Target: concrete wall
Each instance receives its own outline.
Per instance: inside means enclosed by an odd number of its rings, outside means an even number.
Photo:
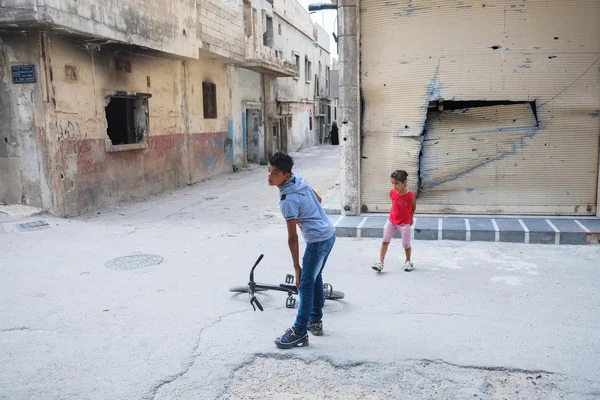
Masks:
[[[71,32],[88,36],[109,39],[181,56],[194,58],[198,58],[198,49],[202,46],[197,32],[198,22],[198,13],[196,0],[183,0],[179,1],[159,0],[148,2],[138,2],[131,0],[108,0],[101,2],[90,0],[73,1],[69,0],[4,0],[0,9],[8,18],[1,18],[0,23],[28,23],[49,24],[63,32]]]
[[[146,196],[193,183],[217,174],[231,171],[233,160],[233,127],[231,119],[231,99],[226,66],[217,62],[201,60],[182,61],[123,54],[87,49],[65,39],[52,36],[43,42],[50,73],[46,78],[41,70],[39,74],[40,85],[25,89],[13,87],[9,92],[11,96],[8,104],[2,104],[1,112],[10,115],[11,127],[4,135],[9,143],[18,142],[17,149],[23,148],[28,163],[37,159],[36,145],[42,149],[40,160],[41,176],[35,174],[35,165],[23,167],[23,156],[18,160],[21,171],[31,171],[30,175],[23,175],[28,181],[41,182],[46,178],[52,193],[50,204],[39,200],[44,185],[31,186],[32,204],[44,206],[59,215],[73,215],[107,204]],[[153,95],[148,101],[149,124],[147,130],[146,145],[134,150],[112,152],[108,150],[107,124],[105,114],[106,94],[115,91],[146,93]],[[203,113],[202,82],[215,82],[217,90],[217,119],[205,119]],[[10,182],[14,180],[18,152],[4,146],[2,171],[9,170]],[[39,41],[28,42],[21,40],[22,53],[37,59],[35,52],[40,46]],[[32,107],[30,103],[44,94],[44,87],[48,87],[48,102],[43,106]],[[117,71],[115,62],[116,58],[130,62],[131,72]],[[11,184],[11,203],[17,202],[20,191],[15,192],[15,184]],[[31,131],[37,131],[37,141],[30,139]],[[24,104],[20,111],[15,111],[15,104]],[[38,112],[44,115],[35,119],[32,112]],[[15,54],[12,48],[1,54]]]
[[[230,67],[233,78],[231,83],[232,89],[232,110],[233,132],[234,165],[238,166],[243,166],[247,164],[248,160],[247,153],[246,110],[249,108],[259,108],[262,110],[263,104],[262,83],[262,78],[261,74],[241,68],[234,67]],[[258,144],[264,149],[264,143]]]
[[[275,23],[282,26],[282,36],[276,28],[275,43],[275,48],[281,50],[284,57],[295,60],[294,55],[298,53],[300,61],[298,78],[277,78],[275,83],[276,87],[275,92],[276,99],[290,107],[289,111],[293,116],[292,128],[288,130],[287,145],[290,152],[318,144],[314,105],[315,97],[315,76],[319,71],[319,61],[321,65],[321,75],[325,77],[326,69],[330,64],[329,41],[323,29],[312,24],[309,14],[295,1],[285,2],[276,0],[274,4],[275,14]],[[306,80],[306,57],[312,63],[310,81]],[[315,44],[315,40],[322,36],[322,42]],[[313,118],[312,130],[310,125],[309,118]]]
[[[189,128],[190,147],[189,160],[191,169],[189,182],[194,183],[215,175],[232,171],[233,157],[233,134],[231,96],[231,86],[228,81],[227,66],[214,60],[186,61],[189,71],[185,85],[189,100],[189,111],[183,118],[188,120]],[[202,82],[212,82],[217,86],[218,119],[205,119],[203,115]]]
[[[0,204],[16,204],[20,203],[38,207],[48,206],[50,201],[48,188],[41,170],[40,160],[43,159],[42,149],[37,140],[43,137],[43,77],[44,69],[40,62],[40,33],[31,34],[19,34],[0,37],[0,94],[0,172]],[[37,83],[25,84],[12,84],[11,66],[30,64],[35,66],[37,77]]]
[[[199,21],[199,37],[202,41],[202,51],[207,52],[213,56],[217,54],[235,61],[244,61],[245,57],[245,41],[243,9],[241,0],[198,0],[200,16]]]
[[[308,58],[313,64],[313,73],[315,68],[314,45],[313,40],[301,31],[296,29],[284,19],[277,19],[277,22],[281,24],[285,35],[277,35],[275,41],[275,46],[280,49],[285,56],[294,59],[292,54],[299,54],[300,58],[300,71],[299,78],[277,78],[277,84],[278,88],[277,95],[277,99],[281,101],[300,100],[314,100],[314,78],[311,82],[307,82],[305,78],[305,57],[308,56]]]
[[[317,138],[315,134],[316,129],[316,121],[314,118],[314,108],[312,103],[293,103],[290,104],[292,115],[292,125],[291,130],[288,125],[288,151],[297,151],[303,148],[314,146],[318,144]],[[309,118],[313,118],[313,125],[311,130]]]
[[[296,27],[299,31],[303,32],[306,36],[311,37],[313,36],[313,24],[309,13],[301,4],[294,0],[274,0],[273,5],[274,12],[279,18],[284,19],[287,23]]]
[[[361,0],[339,0],[338,5],[338,33],[339,55],[339,88],[340,92],[338,117],[339,125],[341,172],[340,192],[341,211],[342,215],[359,215],[361,211],[360,203],[361,199],[361,125],[360,78],[360,33],[361,27],[360,12]]]
[[[321,61],[323,78],[326,73],[326,67],[330,65],[329,41],[324,30],[313,24],[307,11],[297,1],[275,2],[273,6],[264,0],[256,0],[247,5],[246,18],[250,15],[252,24],[246,37],[246,59],[259,59],[273,66],[280,66],[286,62],[295,62],[294,54],[300,54],[300,78],[275,78],[265,73],[259,81],[259,74],[237,71],[233,97],[234,132],[235,142],[235,160],[242,165],[246,163],[246,141],[242,138],[245,125],[238,114],[245,115],[244,102],[260,99],[263,111],[262,130],[259,147],[261,160],[281,147],[272,127],[287,123],[287,117],[282,118],[277,107],[281,101],[286,109],[283,114],[292,113],[293,117],[292,129],[287,133],[286,151],[294,151],[318,144],[315,119],[311,130],[309,118],[314,118],[313,104],[315,91],[315,81],[314,74],[318,73],[318,66]],[[273,47],[264,46],[263,37],[267,17],[273,18]],[[312,75],[310,81],[305,80],[305,56],[312,64]],[[324,40],[323,46],[315,45],[315,40],[318,36]],[[245,80],[239,88],[240,79]]]
[[[38,0],[2,0],[0,3],[0,23],[9,22],[15,22],[24,21],[28,22],[36,20],[38,17]]]

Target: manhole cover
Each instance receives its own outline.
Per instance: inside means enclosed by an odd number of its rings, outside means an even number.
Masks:
[[[129,270],[148,267],[160,264],[163,260],[163,256],[148,254],[137,254],[135,255],[125,256],[117,258],[107,262],[104,267],[115,270]]]
[[[39,221],[34,221],[26,223],[19,224],[18,227],[21,232],[35,231],[49,228],[50,226],[46,221],[42,220],[37,220]]]

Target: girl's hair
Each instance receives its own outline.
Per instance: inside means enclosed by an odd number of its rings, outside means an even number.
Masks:
[[[406,171],[402,170],[396,170],[391,174],[391,178],[396,180],[400,182],[404,182],[407,180],[408,174]]]

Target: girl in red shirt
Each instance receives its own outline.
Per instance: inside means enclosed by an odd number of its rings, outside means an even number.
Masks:
[[[414,266],[411,260],[411,246],[410,242],[411,230],[411,226],[414,222],[413,218],[416,208],[416,200],[413,192],[407,189],[407,182],[408,172],[401,170],[396,170],[391,175],[391,182],[393,187],[390,191],[390,196],[392,203],[389,218],[384,228],[383,240],[380,251],[380,260],[372,265],[372,269],[379,272],[383,270],[384,266],[384,261],[387,250],[392,238],[398,229],[401,233],[403,249],[405,249],[406,261],[404,267],[404,271],[412,271]]]

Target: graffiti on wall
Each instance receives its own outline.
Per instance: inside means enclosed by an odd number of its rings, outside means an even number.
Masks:
[[[78,122],[74,122],[67,120],[58,121],[57,128],[58,133],[57,134],[57,141],[70,140],[76,140],[83,139],[82,132]]]

